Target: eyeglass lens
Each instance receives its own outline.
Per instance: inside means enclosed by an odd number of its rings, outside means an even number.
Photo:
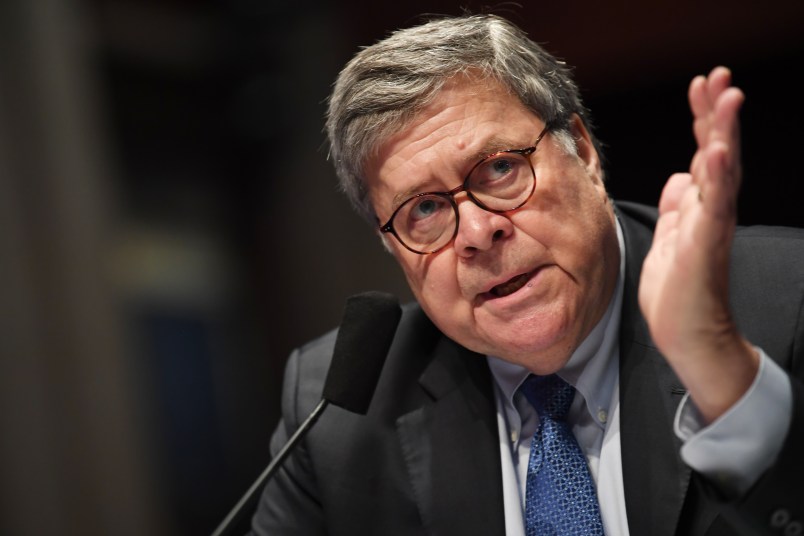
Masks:
[[[535,178],[533,169],[526,155],[531,153],[531,150],[502,152],[488,157],[475,166],[467,178],[465,184],[465,189],[470,198],[482,208],[495,212],[503,212],[519,208],[530,196],[534,188]],[[412,197],[399,208],[393,219],[393,226],[400,241],[411,250],[423,253],[433,252],[447,244],[453,237],[457,229],[457,205],[453,199],[453,193],[429,193]]]

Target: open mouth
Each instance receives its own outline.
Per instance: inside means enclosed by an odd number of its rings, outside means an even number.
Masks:
[[[502,297],[507,296],[515,292],[524,286],[528,281],[530,279],[531,273],[524,273],[526,274],[521,274],[512,278],[506,282],[492,288],[489,292],[492,295],[496,297]]]

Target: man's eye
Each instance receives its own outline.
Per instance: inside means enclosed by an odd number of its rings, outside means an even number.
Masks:
[[[414,220],[419,220],[427,218],[437,213],[444,208],[447,203],[443,200],[438,198],[426,198],[416,202],[410,212],[411,216]]]
[[[510,159],[506,158],[500,158],[495,160],[491,163],[490,170],[492,172],[492,176],[503,176],[511,172],[514,167],[514,163]]]
[[[488,159],[475,169],[470,178],[471,187],[478,191],[496,190],[502,188],[509,188],[515,185],[520,185],[523,180],[530,174],[528,162],[521,156],[515,153],[503,153]]]

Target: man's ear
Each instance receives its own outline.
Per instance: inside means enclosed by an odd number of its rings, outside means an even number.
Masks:
[[[584,162],[588,172],[600,178],[602,183],[602,167],[599,155],[593,143],[589,132],[578,114],[573,114],[570,123],[570,129],[577,151],[579,158]]]

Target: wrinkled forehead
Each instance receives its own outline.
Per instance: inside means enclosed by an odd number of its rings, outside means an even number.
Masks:
[[[531,112],[523,102],[506,86],[493,77],[470,73],[459,74],[445,80],[423,100],[408,109],[395,111],[379,118],[380,122],[373,136],[373,141],[366,149],[362,160],[364,168],[382,158],[388,147],[392,146],[405,136],[414,125],[422,124],[442,111],[444,96],[449,95],[460,95],[461,100],[468,101],[476,97],[482,97],[503,102],[507,105],[519,108],[524,112]]]
[[[459,90],[467,100],[477,96],[492,96],[504,101],[516,100],[517,105],[525,109],[526,105],[504,84],[492,76],[484,74],[476,69],[470,69],[434,83],[424,91],[419,99],[413,101],[408,108],[384,111],[375,115],[374,120],[367,121],[363,124],[376,123],[375,131],[367,136],[370,141],[362,151],[361,166],[363,171],[362,176],[366,177],[367,167],[381,158],[384,149],[396,142],[412,125],[423,122],[440,111],[440,99],[447,93]]]
[[[397,204],[403,198],[425,191],[444,191],[454,187],[455,180],[462,180],[471,167],[490,154],[498,151],[524,147],[533,142],[543,126],[543,122],[497,81],[464,77],[448,80],[428,104],[377,143],[371,156],[366,161],[363,174],[370,201],[382,220],[391,205]]]

